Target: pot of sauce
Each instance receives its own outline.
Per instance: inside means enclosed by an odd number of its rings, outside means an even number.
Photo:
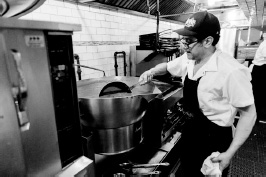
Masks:
[[[93,131],[94,143],[94,150],[96,154],[110,155],[122,153],[129,151],[141,142],[143,138],[142,123],[142,119],[146,112],[148,101],[161,92],[152,82],[141,86],[137,86],[131,90],[131,93],[126,92],[126,93],[121,92],[116,94],[112,94],[100,96],[102,89],[107,85],[113,82],[120,82],[124,83],[128,86],[131,86],[137,83],[139,78],[137,77],[115,76],[117,77],[105,77],[101,78],[84,80],[78,81],[77,85],[82,127]]]

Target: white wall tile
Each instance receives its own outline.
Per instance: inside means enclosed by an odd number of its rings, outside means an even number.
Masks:
[[[111,27],[109,28],[115,28],[115,29],[119,28],[119,23],[111,22]]]
[[[66,17],[66,21],[67,23],[80,24],[80,19],[75,17]]]
[[[50,5],[52,5],[60,7],[64,7],[64,3],[63,0],[49,0],[48,3]]]
[[[95,18],[96,20],[100,20],[104,21],[105,19],[105,14],[102,14],[100,13],[96,15]]]
[[[103,21],[99,22],[101,23],[101,27],[106,28],[110,28],[111,27],[111,23],[109,22]]]
[[[97,28],[96,31],[97,29],[97,34],[102,35],[106,34],[106,32],[105,28]]]
[[[91,19],[95,19],[97,18],[95,17],[99,15],[93,12],[87,12],[86,17],[86,18]]]
[[[74,32],[72,36],[72,40],[75,41],[81,41],[81,37],[80,34],[79,34],[76,32]]]
[[[85,5],[80,5],[79,3],[78,8],[78,9],[88,11],[90,11],[90,7]]]
[[[121,23],[122,22],[121,17],[115,16],[114,18],[114,22]]]
[[[85,32],[86,35],[86,33],[92,35],[96,35],[97,33],[97,28],[86,26],[83,27],[85,28],[81,31]]]
[[[109,15],[105,15],[105,20],[111,22],[115,21],[114,20],[114,17]]]
[[[88,65],[90,66],[94,66],[98,65],[98,60],[94,58],[96,57],[93,56],[96,56],[92,54],[92,59],[88,61]]]
[[[89,65],[89,63],[92,59],[93,61],[93,57],[92,53],[88,53],[88,51],[87,49],[87,53],[84,53],[83,57],[84,61],[85,59]]]
[[[102,35],[103,42],[104,41],[110,41],[111,38],[110,35]]]
[[[99,52],[98,51],[97,46],[86,46],[88,54],[93,53]]]
[[[29,14],[28,14],[24,16],[23,15],[20,19],[28,20],[32,20],[33,18],[33,14],[31,13]]]
[[[81,41],[91,41],[91,35],[86,34],[82,34],[80,35]]]
[[[66,17],[65,16],[55,15],[51,15],[51,21],[56,22],[64,22],[65,24],[66,20]]]
[[[73,46],[73,49],[76,54],[77,52],[77,54],[86,52],[86,46]]]
[[[63,7],[58,7],[58,15],[71,16],[72,14],[72,13],[71,9]]]
[[[103,39],[102,35],[92,35],[91,39],[92,37],[92,41],[102,41]]]
[[[48,21],[50,21],[50,15],[46,14],[38,13],[34,13],[32,17],[33,20]]]
[[[55,6],[49,5],[45,5],[45,4],[40,7],[40,12],[47,14],[51,14],[55,15],[59,14],[57,12],[57,7]]]
[[[100,9],[96,7],[90,7],[90,10],[91,12],[100,13]]]
[[[71,9],[72,18],[73,17],[81,17],[81,12],[77,9]]]
[[[77,3],[64,3],[64,7],[72,9],[77,9],[78,7]]]
[[[111,36],[111,41],[119,41],[119,37],[117,36]]]
[[[101,25],[100,21],[94,20],[90,20],[90,25],[93,27],[101,27]]]
[[[99,45],[101,46],[97,46],[98,52],[102,52],[107,51],[107,49],[105,45]]]

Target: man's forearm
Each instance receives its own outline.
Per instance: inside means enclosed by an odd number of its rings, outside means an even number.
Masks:
[[[163,75],[167,73],[167,63],[161,63],[155,66],[155,67],[150,69],[150,70],[154,76],[157,75]]]
[[[256,110],[254,104],[253,105],[243,108],[240,109],[240,117],[235,131],[235,135],[231,144],[227,151],[232,157],[235,153],[241,146],[246,140],[249,136],[251,132],[255,122],[256,118]]]

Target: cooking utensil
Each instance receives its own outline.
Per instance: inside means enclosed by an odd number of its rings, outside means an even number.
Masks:
[[[150,176],[148,177],[154,176],[158,176],[159,177],[161,173],[161,171],[153,171],[151,172],[141,173],[131,174],[128,176],[133,177],[139,177]]]
[[[125,163],[120,164],[121,167],[126,168],[147,168],[159,166],[167,166],[171,165],[167,162],[163,163],[159,163],[147,164],[139,164]]]
[[[136,86],[140,85],[140,82],[137,82],[137,83],[129,87],[130,91],[134,89]]]

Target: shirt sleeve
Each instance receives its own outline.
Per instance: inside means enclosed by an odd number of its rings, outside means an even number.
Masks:
[[[265,40],[260,49],[260,50],[262,57],[266,57],[266,43]]]
[[[254,104],[254,100],[252,87],[251,80],[251,75],[249,71],[245,68],[238,68],[230,73],[228,79],[227,77],[226,83],[224,89],[224,96],[228,98],[231,105],[237,108],[239,107],[243,107],[248,106]]]
[[[259,60],[261,56],[262,57],[266,57],[266,41],[263,41],[258,48],[255,54],[255,60]]]
[[[186,74],[188,62],[189,62],[187,58],[187,54],[185,52],[183,55],[167,63],[167,70],[171,75],[176,76],[184,76]]]

